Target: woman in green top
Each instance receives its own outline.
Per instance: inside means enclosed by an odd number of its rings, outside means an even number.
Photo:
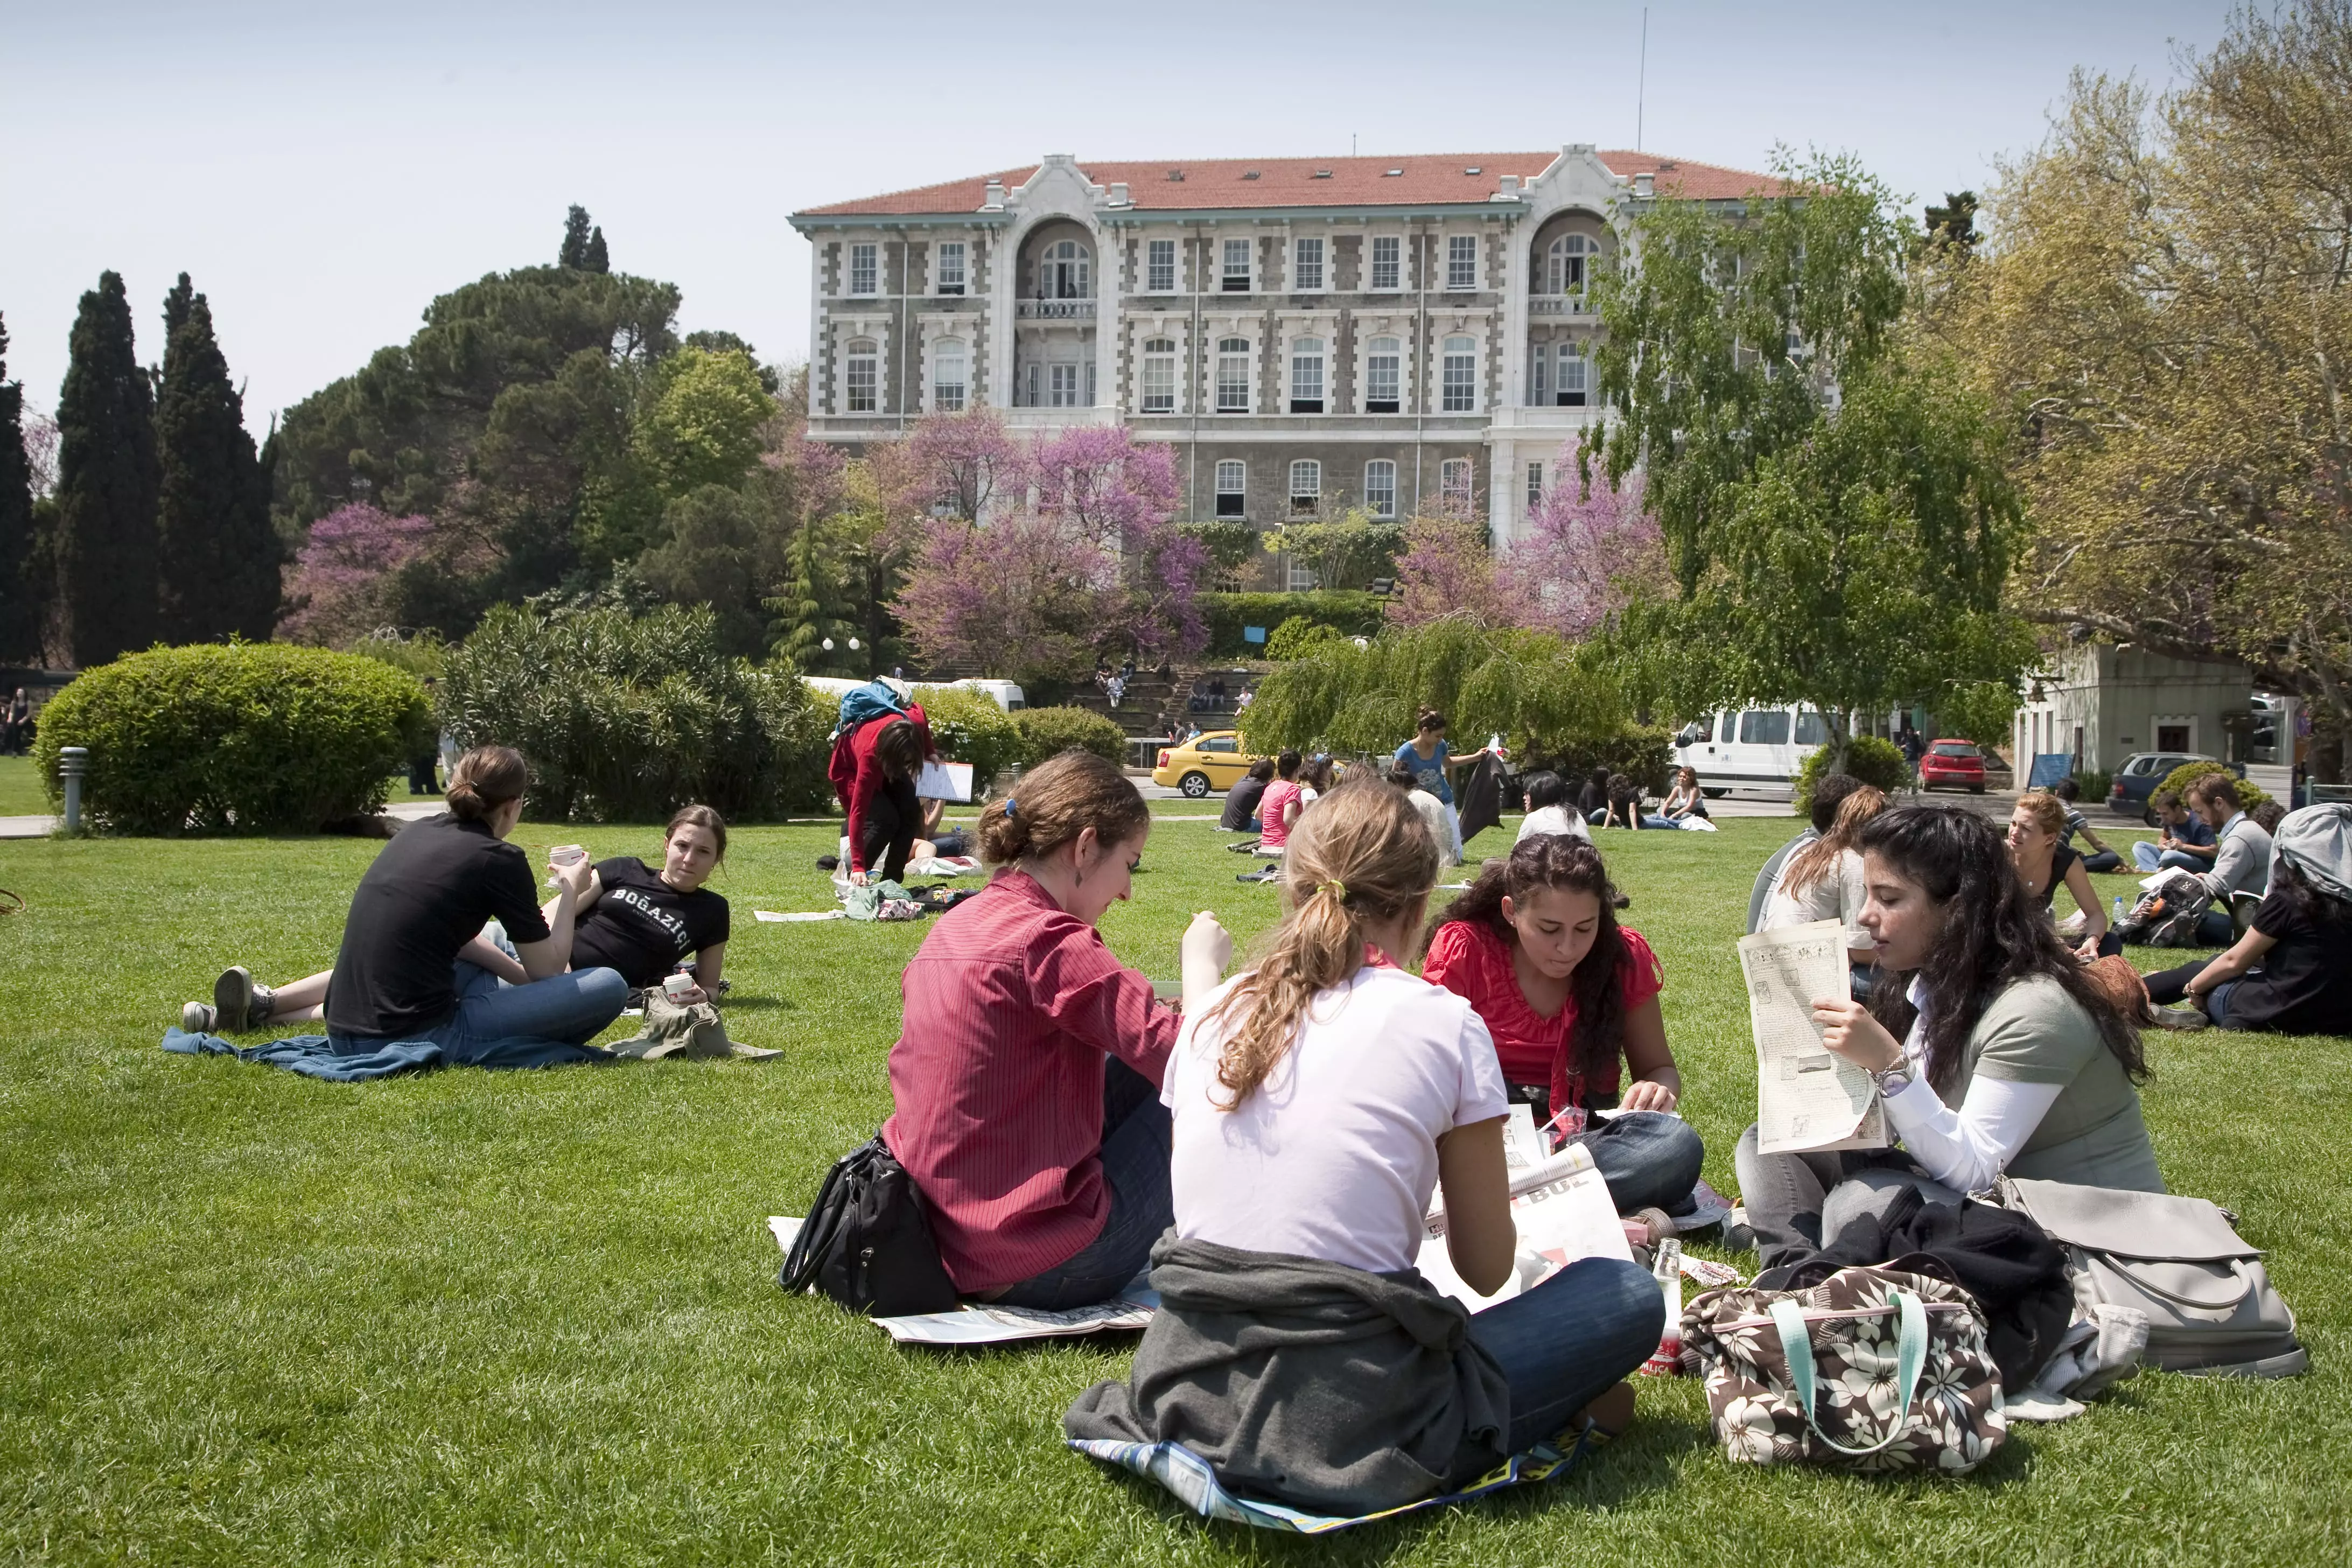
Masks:
[[[1917,805],[1884,812],[1860,835],[1867,900],[1859,922],[1877,942],[1883,978],[1869,1006],[1840,997],[1817,999],[1813,1014],[1829,1048],[1875,1077],[1899,1151],[1759,1154],[1751,1127],[1735,1156],[1745,1202],[1767,1266],[1833,1239],[1846,1221],[1877,1210],[1894,1190],[1916,1186],[1933,1203],[1989,1188],[2000,1174],[2157,1193],[2164,1190],[2134,1086],[2147,1076],[2136,1024],[2101,993],[2024,888],[1992,824],[1969,808]]]

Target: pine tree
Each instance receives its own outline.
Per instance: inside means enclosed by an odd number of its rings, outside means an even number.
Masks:
[[[69,342],[69,363],[60,394],[58,514],[52,552],[55,589],[64,611],[68,650],[77,668],[88,668],[149,644],[157,633],[155,554],[159,475],[154,442],[152,383],[136,359],[132,315],[121,275],[107,270],[96,289],[83,294]]]
[[[833,617],[826,612],[831,595],[824,563],[819,556],[818,524],[813,520],[804,522],[793,542],[791,559],[792,578],[779,596],[766,601],[767,607],[776,612],[777,652],[792,659],[803,672],[816,670],[825,662],[826,654],[821,644],[833,626]]]
[[[591,239],[591,226],[589,215],[583,206],[573,203],[569,209],[557,265],[562,268],[583,269],[589,266],[589,250]]]
[[[583,266],[585,270],[600,274],[610,273],[609,253],[600,226],[596,226],[593,231],[585,249]]]
[[[158,605],[162,636],[175,643],[223,640],[233,633],[266,641],[277,610],[279,554],[253,441],[242,424],[242,402],[216,342],[208,303],[184,274],[165,302],[165,317],[170,331],[155,420],[162,487],[157,519]]]
[[[34,538],[30,466],[23,445],[23,392],[21,384],[5,380],[7,336],[4,321],[0,321],[0,662],[36,662],[39,656],[40,609],[34,590],[38,574],[31,569]]]

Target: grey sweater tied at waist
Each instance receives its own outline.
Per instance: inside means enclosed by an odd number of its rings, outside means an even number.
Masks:
[[[1070,1437],[1180,1444],[1206,1460],[1227,1488],[1311,1510],[1362,1513],[1413,1501],[1489,1470],[1507,1458],[1509,1394],[1502,1371],[1468,1336],[1469,1312],[1412,1269],[1380,1275],[1326,1261],[1178,1239],[1171,1229],[1153,1247],[1151,1280],[1163,1303],[1139,1342],[1129,1384],[1101,1383],[1082,1393],[1064,1418]]]

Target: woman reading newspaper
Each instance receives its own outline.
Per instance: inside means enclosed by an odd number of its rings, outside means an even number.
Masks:
[[[1538,1121],[1555,1121],[1591,1152],[1621,1214],[1650,1207],[1686,1213],[1705,1157],[1700,1136],[1674,1112],[1683,1086],[1660,1015],[1663,968],[1641,933],[1616,921],[1618,894],[1589,838],[1540,834],[1519,842],[1507,859],[1487,868],[1431,926],[1423,975],[1468,1000],[1494,1040],[1500,1069],[1513,1097],[1535,1104]],[[1615,1110],[1610,1120],[1588,1120],[1592,1111]]]
[[[1951,1204],[2003,1174],[2144,1192],[2164,1190],[2135,1086],[2147,1075],[2137,1029],[2056,933],[2037,897],[2028,892],[1992,824],[1969,808],[1923,805],[1894,808],[1874,818],[1860,834],[1867,898],[1860,921],[1877,944],[1882,976],[1868,1006],[1842,997],[1817,998],[1812,1008],[1826,1047],[1873,1075],[1900,1150],[1759,1154],[1756,1127],[1743,1135],[1736,1157],[1744,1199],[1766,1267],[1832,1241],[1848,1220],[1880,1212],[1897,1189],[1916,1186],[1931,1202]]]
[[[1366,773],[1346,781],[1299,822],[1281,870],[1286,915],[1254,966],[1188,1010],[1162,1091],[1173,1117],[1173,1232],[1153,1249],[1153,1283],[1163,1302],[1139,1346],[1129,1384],[1100,1384],[1079,1397],[1064,1422],[1071,1436],[1142,1442],[1180,1440],[1227,1484],[1306,1509],[1358,1512],[1410,1503],[1485,1473],[1508,1455],[1590,1421],[1612,1432],[1631,1417],[1633,1391],[1620,1383],[1657,1346],[1664,1311],[1655,1282],[1623,1259],[1587,1257],[1475,1317],[1414,1271],[1433,1189],[1444,1190],[1449,1258],[1474,1290],[1497,1291],[1516,1267],[1503,1132],[1507,1099],[1490,1037],[1468,1003],[1406,971],[1440,860],[1437,844],[1400,792]]]

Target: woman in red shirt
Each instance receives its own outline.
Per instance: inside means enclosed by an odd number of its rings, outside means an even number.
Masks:
[[[1591,842],[1567,836],[1539,835],[1519,842],[1505,863],[1492,867],[1435,919],[1429,934],[1423,976],[1466,998],[1488,1027],[1513,1097],[1533,1102],[1539,1121],[1570,1110],[1616,1110],[1571,1136],[1589,1149],[1622,1213],[1650,1207],[1686,1211],[1705,1158],[1701,1138],[1673,1112],[1682,1088],[1657,1002],[1664,980],[1658,960],[1641,934],[1615,921],[1619,897]]]
[[[1302,760],[1297,752],[1286,749],[1276,758],[1276,781],[1267,785],[1260,800],[1261,848],[1277,851],[1286,846],[1290,832],[1304,806],[1304,788],[1298,781]]]
[[[920,705],[911,705],[906,716],[886,715],[870,720],[843,741],[848,776],[846,788],[836,775],[835,788],[845,808],[849,881],[861,886],[870,878],[897,880],[905,873],[924,822],[924,811],[915,793],[915,779],[932,749],[926,716]]]
[[[1095,928],[1113,902],[1126,900],[1151,825],[1143,799],[1114,764],[1090,753],[1069,751],[1023,775],[1013,797],[982,813],[982,858],[1001,868],[985,890],[938,919],[903,975],[904,1029],[888,1059],[895,1110],[883,1138],[923,1193],[944,1268],[961,1292],[1009,1304],[1056,1310],[1108,1299],[1146,1266],[1151,1245],[1173,1220],[1170,1182],[1171,1117],[1158,1095],[1179,1022],[1143,974],[1118,963]],[[1206,995],[1217,984],[1232,942],[1210,914],[1196,915],[1181,942],[1185,994]]]

